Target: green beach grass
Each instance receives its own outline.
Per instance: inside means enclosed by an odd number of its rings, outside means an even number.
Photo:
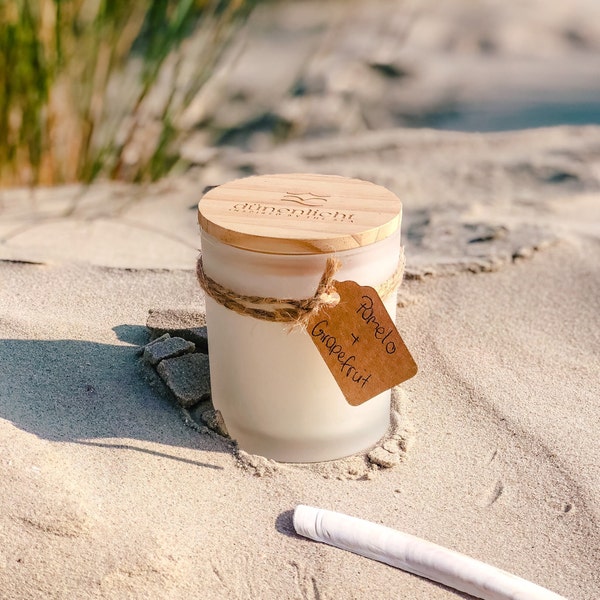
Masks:
[[[0,5],[0,187],[23,185],[49,185],[70,182],[89,182],[99,176],[131,181],[155,180],[168,172],[177,159],[178,119],[210,75],[216,61],[258,0],[133,0],[126,2],[107,0],[4,0]]]

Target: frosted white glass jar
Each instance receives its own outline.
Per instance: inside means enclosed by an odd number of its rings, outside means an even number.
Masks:
[[[397,197],[384,188],[359,180],[330,176],[293,174],[250,177],[226,184],[208,192],[199,203],[203,268],[206,275],[226,288],[239,294],[263,297],[304,299],[314,295],[329,256],[335,256],[342,264],[334,279],[340,281],[348,280],[375,287],[390,279],[397,270],[399,261],[401,204]],[[306,331],[300,329],[290,330],[290,324],[264,321],[229,309],[207,295],[206,306],[213,404],[221,413],[229,433],[245,451],[284,462],[315,462],[345,457],[374,445],[387,431],[390,415],[390,394],[389,390],[356,407],[348,403]],[[383,301],[391,317],[396,320],[396,292]]]

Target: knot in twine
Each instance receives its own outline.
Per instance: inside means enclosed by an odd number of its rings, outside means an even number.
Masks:
[[[207,295],[221,305],[241,315],[246,315],[262,320],[273,322],[290,323],[293,329],[297,327],[305,327],[308,320],[326,306],[336,306],[339,302],[339,294],[335,291],[334,276],[341,267],[341,263],[336,257],[329,257],[327,261],[314,295],[308,298],[300,299],[266,297],[240,294],[220,284],[205,274],[201,255],[197,262],[197,277],[200,285]],[[401,282],[404,270],[404,255],[401,251],[398,269],[390,278],[375,288],[382,300],[388,297],[398,286]]]

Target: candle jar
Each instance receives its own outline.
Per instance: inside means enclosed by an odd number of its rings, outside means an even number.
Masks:
[[[329,257],[336,257],[341,265],[334,278],[339,281],[349,280],[376,288],[394,277],[399,267],[401,201],[387,189],[365,181],[334,176],[295,174],[248,177],[214,188],[201,199],[198,206],[201,229],[202,268],[205,275],[219,286],[219,294],[206,296],[206,308],[213,406],[220,411],[230,435],[244,451],[285,462],[315,462],[341,458],[371,447],[387,432],[390,416],[390,390],[384,392],[358,406],[349,405],[306,330],[289,322],[271,322],[237,311],[226,299],[253,296],[252,304],[268,312],[275,299],[310,299],[315,293]],[[396,320],[396,289],[383,300],[389,315]]]

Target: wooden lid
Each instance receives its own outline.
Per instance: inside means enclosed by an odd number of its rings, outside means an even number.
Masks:
[[[198,220],[203,230],[227,245],[258,252],[276,254],[319,254],[358,248],[389,237],[400,227],[402,206],[400,200],[386,188],[363,180],[327,175],[305,174],[279,174],[250,177],[236,180],[214,188],[204,195],[198,206]]]

